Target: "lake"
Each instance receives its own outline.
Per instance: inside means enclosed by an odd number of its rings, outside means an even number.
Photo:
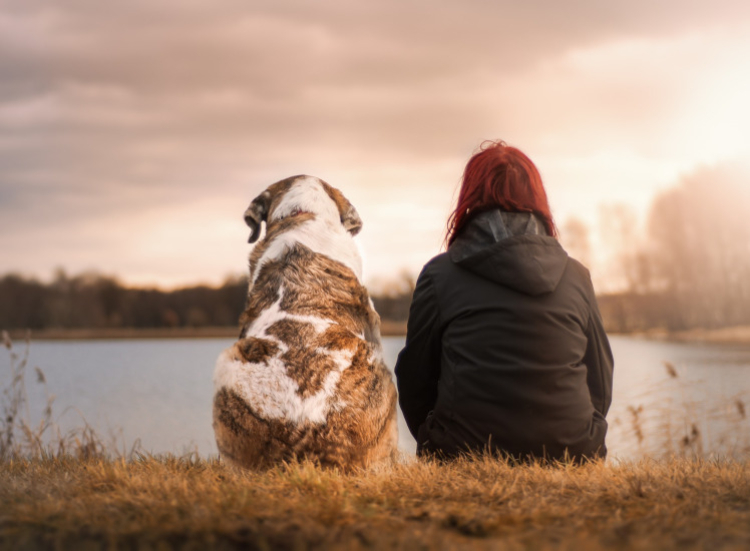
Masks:
[[[46,376],[46,390],[55,396],[53,407],[54,416],[62,431],[82,426],[84,418],[101,436],[115,438],[121,449],[127,449],[139,438],[143,449],[155,453],[169,452],[179,454],[196,450],[202,457],[216,453],[211,424],[212,376],[214,363],[220,351],[232,344],[232,339],[35,341],[30,346],[27,373],[30,419],[38,419],[46,403],[45,386],[36,382],[34,367],[39,367]],[[750,452],[750,419],[744,408],[750,409],[750,346],[672,343],[613,335],[611,343],[615,357],[614,399],[608,418],[610,425],[608,444],[611,457],[630,459],[642,456],[657,456],[668,451],[732,454],[737,455]],[[391,370],[404,341],[401,337],[384,338],[384,355]],[[409,453],[414,453],[415,443],[400,416],[400,448]],[[9,358],[0,360],[0,389],[7,386]],[[15,352],[22,352],[24,343],[15,343]],[[675,370],[671,376],[665,361]]]

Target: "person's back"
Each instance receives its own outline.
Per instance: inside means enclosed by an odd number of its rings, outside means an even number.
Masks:
[[[418,280],[410,312],[406,345],[398,359],[396,370],[402,411],[421,452],[432,452],[449,457],[466,450],[492,449],[521,458],[597,457],[605,455],[606,415],[611,399],[612,357],[602,325],[588,271],[579,263],[569,257],[549,231],[544,219],[533,212],[511,212],[494,206],[468,218],[455,233],[447,252],[427,263]]]

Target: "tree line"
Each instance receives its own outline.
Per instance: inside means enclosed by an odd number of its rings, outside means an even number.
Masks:
[[[59,270],[51,283],[43,283],[35,279],[13,274],[0,277],[0,329],[11,330],[15,329],[144,328],[207,327],[236,326],[240,315],[244,309],[248,283],[246,277],[230,277],[217,287],[200,285],[172,290],[162,290],[154,288],[134,288],[126,286],[113,277],[92,273],[70,276]],[[382,318],[397,321],[405,320],[408,314],[412,288],[401,285],[398,290],[388,289],[381,295],[371,297]]]
[[[224,326],[235,325],[244,307],[247,283],[244,278],[229,278],[220,287],[196,286],[168,291],[151,288],[131,288],[122,284],[115,278],[94,273],[86,273],[70,277],[60,270],[51,283],[46,284],[33,279],[11,274],[0,278],[0,329],[96,328],[136,328]]]

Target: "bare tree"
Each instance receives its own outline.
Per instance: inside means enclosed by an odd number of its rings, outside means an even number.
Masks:
[[[592,264],[590,233],[589,227],[582,221],[575,217],[570,217],[566,221],[561,229],[560,238],[562,245],[571,256],[586,266],[590,268]]]
[[[737,171],[719,168],[700,170],[682,179],[678,186],[663,193],[656,198],[650,211],[648,229],[652,247],[651,262],[659,288],[672,298],[677,315],[671,324],[683,327],[716,327],[750,322],[750,178]]]
[[[637,215],[631,206],[619,203],[610,205],[603,205],[600,209],[600,221],[602,238],[608,252],[608,277],[621,291],[639,294],[644,294],[652,291],[652,269],[648,249],[648,244],[642,238]]]

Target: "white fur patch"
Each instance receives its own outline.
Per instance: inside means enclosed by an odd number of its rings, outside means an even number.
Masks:
[[[280,347],[276,355],[264,363],[248,363],[235,359],[231,348],[219,355],[214,373],[214,385],[217,392],[225,387],[236,392],[260,415],[267,419],[284,419],[298,424],[306,421],[317,424],[325,423],[328,414],[331,410],[338,411],[347,405],[336,394],[337,385],[342,372],[350,366],[354,354],[353,350],[329,350],[321,347],[315,351],[329,356],[337,367],[327,375],[320,391],[305,398],[299,395],[299,385],[289,375],[281,356],[290,349],[284,342],[265,331],[275,322],[286,319],[313,324],[317,333],[324,332],[334,321],[310,316],[293,315],[280,309],[283,293],[282,287],[277,301],[254,321],[246,332],[245,337],[254,336],[275,342]]]
[[[271,220],[275,221],[287,216],[297,209],[314,214],[315,218],[275,237],[258,261],[253,274],[250,288],[252,288],[264,264],[281,256],[295,244],[302,244],[316,253],[321,254],[350,268],[361,283],[362,279],[362,261],[358,246],[350,234],[342,225],[337,205],[326,192],[319,180],[313,177],[304,177],[295,181],[271,214]]]
[[[340,222],[340,214],[335,203],[324,189],[319,179],[311,176],[305,176],[296,179],[283,196],[281,200],[270,215],[270,221],[275,221],[284,218],[297,209],[312,213],[321,218]]]

